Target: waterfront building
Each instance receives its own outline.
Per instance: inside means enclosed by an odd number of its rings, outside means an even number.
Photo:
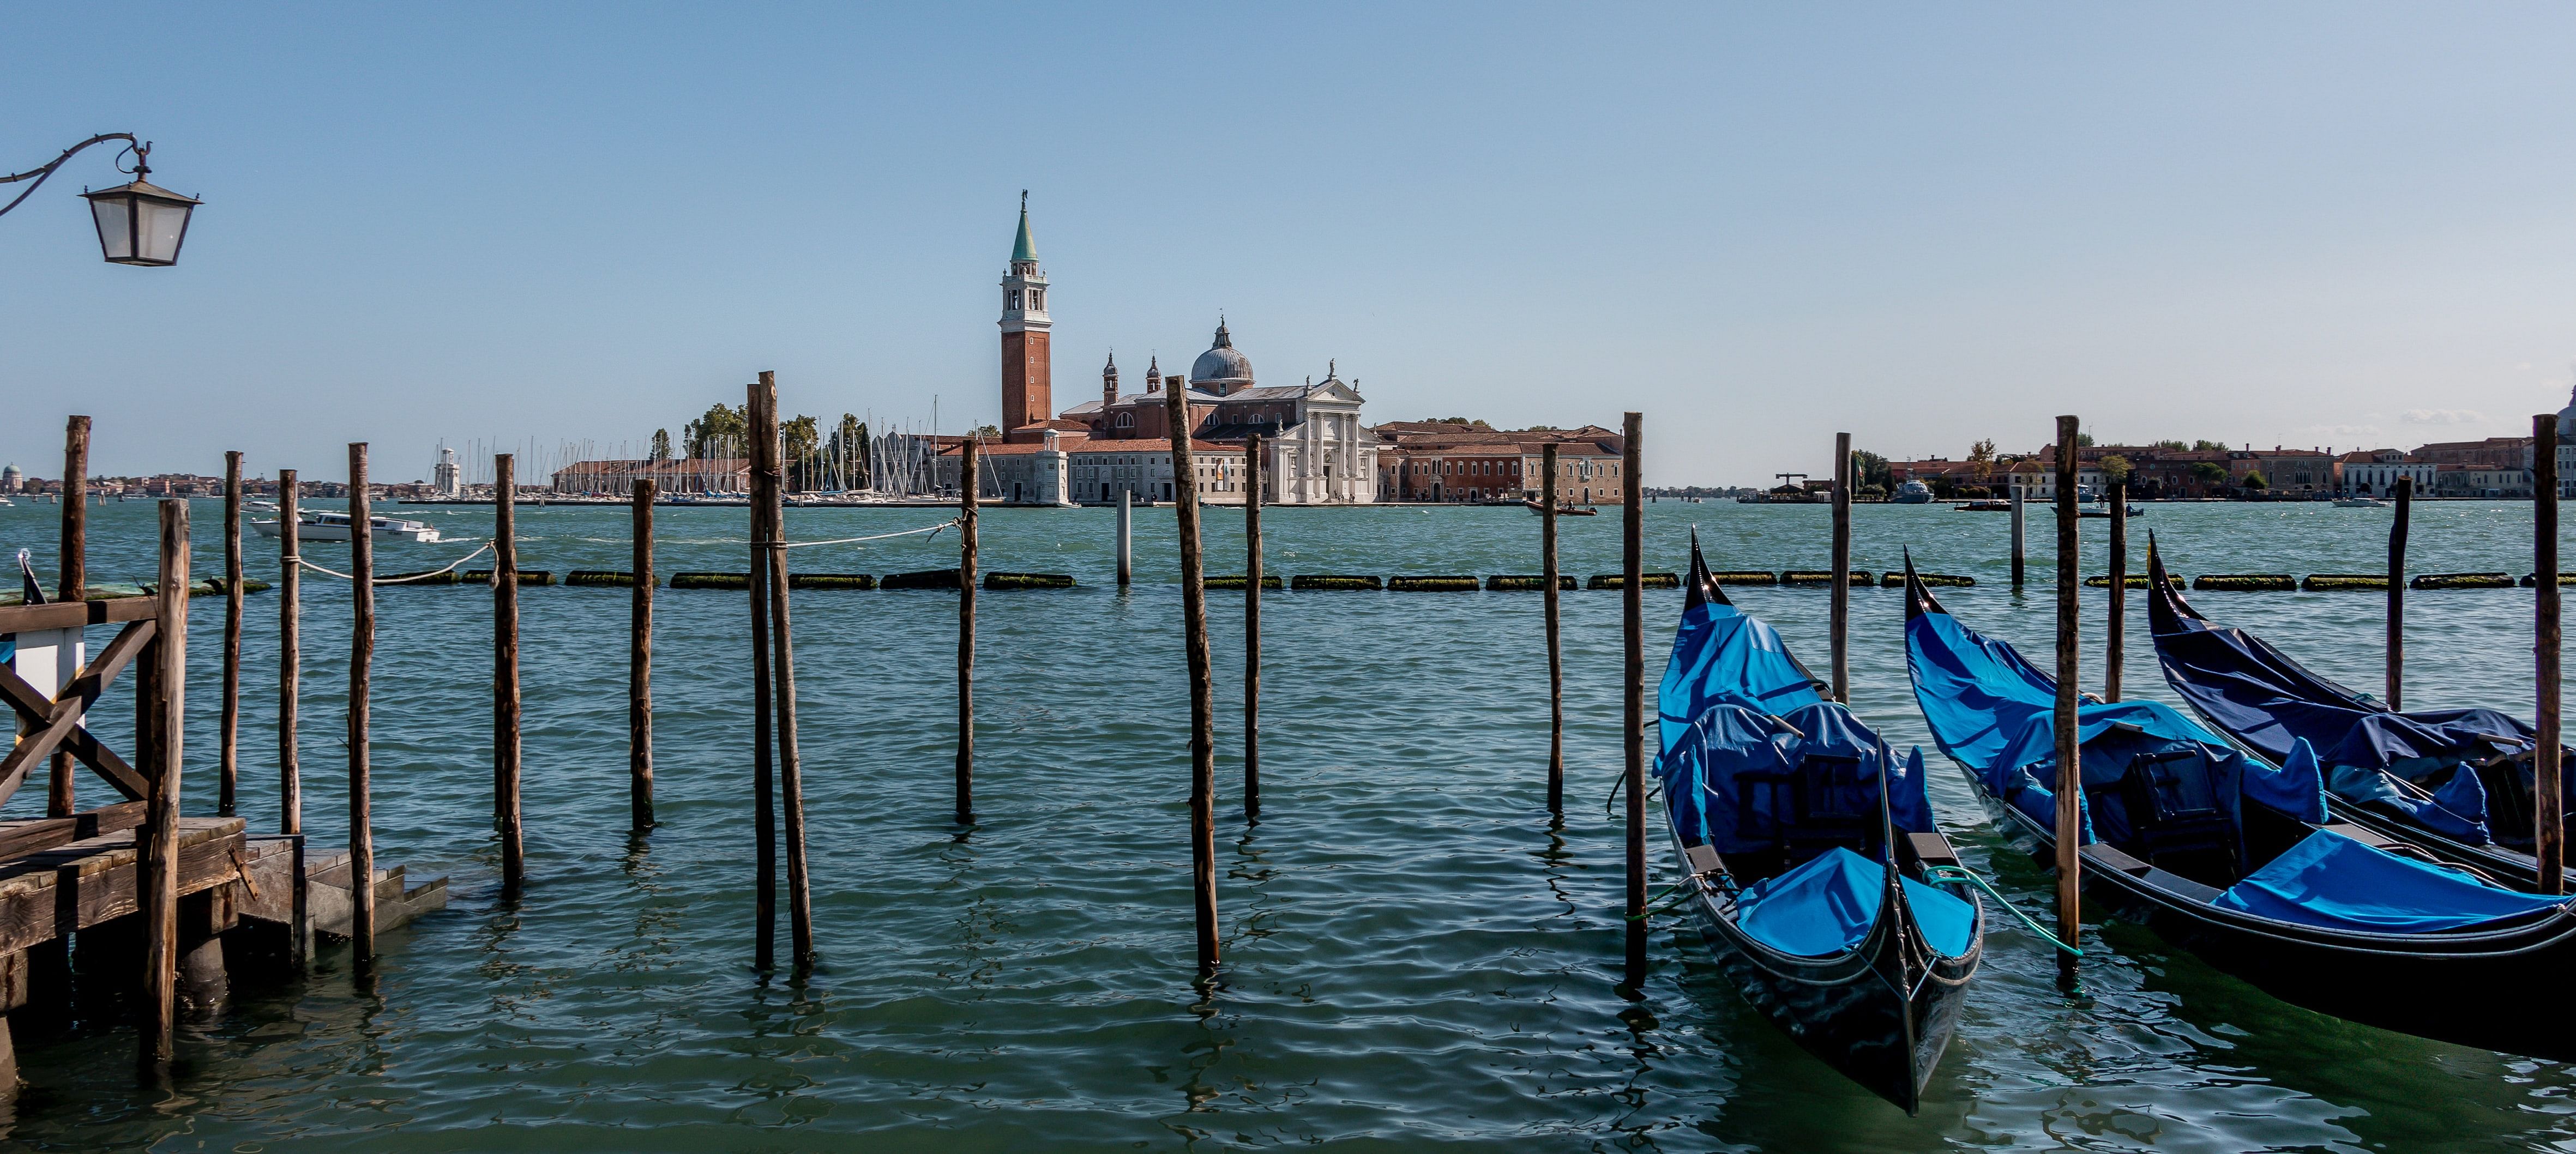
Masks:
[[[1006,440],[1036,441],[1035,435],[1022,436],[1027,426],[1047,421],[1051,406],[1051,321],[1047,308],[1048,283],[1035,256],[1024,190],[1017,235],[1007,273],[1002,281],[1003,309],[999,323],[1002,351],[1002,425]]]
[[[2482,466],[2515,469],[2527,467],[2532,440],[2527,436],[2514,437],[2492,437],[2477,441],[2427,443],[2415,450],[2412,456],[2419,460],[2438,465]]]
[[[2243,472],[2232,472],[2231,480],[2242,483],[2248,473],[2260,472],[2266,482],[2265,491],[2277,495],[2325,494],[2335,490],[2335,461],[2331,454],[2322,449],[2288,450],[2276,445],[2269,453],[2256,451],[2247,460],[2248,468]]]
[[[464,492],[462,476],[455,450],[442,444],[438,448],[439,457],[433,468],[432,489],[436,496],[453,499],[462,497]]]
[[[0,469],[0,493],[19,493],[24,491],[24,478],[20,469],[13,462]]]
[[[2335,461],[2338,472],[2335,489],[2341,493],[2385,497],[2400,477],[2411,479],[2416,492],[2429,494],[2436,491],[2438,467],[2434,463],[2418,460],[2401,450],[2384,448],[2344,453]]]
[[[1623,436],[1598,425],[1572,430],[1499,430],[1477,424],[1449,422],[1391,422],[1372,429],[1381,443],[1378,488],[1383,501],[1453,503],[1536,500],[1543,490],[1543,449],[1551,441],[1559,446],[1559,500],[1579,505],[1618,504],[1623,500]]]

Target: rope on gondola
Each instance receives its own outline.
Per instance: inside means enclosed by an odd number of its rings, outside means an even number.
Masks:
[[[2073,957],[2082,958],[2082,952],[2079,947],[2059,939],[2053,933],[2025,914],[1975,872],[1963,866],[1926,864],[1924,868],[1926,881],[1964,883],[1974,886],[1991,897],[2032,932]]]
[[[394,585],[422,581],[445,574],[493,548],[495,541],[487,540],[475,550],[440,569],[393,578],[371,578],[370,585]],[[295,559],[301,567],[344,580],[354,580],[353,575],[332,570],[313,563],[299,554]]]

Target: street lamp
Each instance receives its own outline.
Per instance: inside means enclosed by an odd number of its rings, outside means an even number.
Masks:
[[[111,263],[148,266],[175,265],[193,209],[201,202],[146,182],[151,144],[124,133],[99,134],[74,146],[43,167],[14,175],[0,176],[0,184],[33,180],[26,191],[0,208],[1,215],[17,207],[72,156],[89,147],[110,140],[123,140],[136,161],[131,170],[118,165],[116,170],[134,175],[132,183],[82,194],[90,201],[104,259]]]

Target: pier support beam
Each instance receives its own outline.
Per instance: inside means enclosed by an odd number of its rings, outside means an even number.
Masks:
[[[1644,658],[1642,596],[1641,413],[1625,413],[1622,473],[1623,559],[1622,589],[1624,660],[1622,677],[1625,825],[1625,982],[1632,991],[1641,987],[1646,976],[1648,931],[1645,837]]]
[[[369,735],[371,712],[371,671],[375,626],[372,537],[368,471],[368,443],[349,444],[349,499],[353,626],[347,702],[349,840],[353,883],[351,925],[352,959],[362,978],[371,970],[375,953],[375,894],[367,880],[373,877]]]
[[[2411,515],[2412,477],[2400,477],[2393,487],[2395,504],[2388,545],[2388,582],[2386,596],[2385,702],[2391,711],[2402,711],[2404,644],[2404,601],[2407,545]]]
[[[1213,825],[1213,695],[1211,660],[1206,620],[1200,507],[1185,390],[1176,386],[1168,391],[1169,426],[1179,542],[1190,699],[1191,734],[1188,747],[1191,763],[1190,811],[1194,907],[1199,979],[1212,982],[1219,959]]]
[[[2023,589],[2025,582],[2025,533],[2024,494],[2020,487],[2011,485],[2010,504],[2010,579],[2012,588],[2016,593]],[[2010,476],[2006,481],[2010,487]]]
[[[238,775],[238,750],[244,571],[241,534],[243,487],[243,452],[226,451],[224,526],[224,588],[226,611],[222,649],[219,748],[219,784],[217,813],[221,816],[234,816],[237,809]]]
[[[654,826],[651,671],[654,598],[658,582],[654,570],[654,505],[657,482],[648,478],[633,481],[633,579],[630,615],[630,669],[629,708],[631,829],[642,831]]]
[[[175,1047],[174,1029],[179,961],[179,812],[184,725],[184,700],[191,551],[188,500],[172,497],[159,503],[160,553],[155,593],[158,606],[151,655],[155,675],[147,695],[154,739],[142,767],[147,777],[145,820],[135,839],[139,851],[136,886],[145,939],[143,987],[139,1023],[140,1061],[149,1079],[166,1075]]]
[[[954,774],[954,821],[961,826],[973,824],[974,721],[973,680],[976,622],[976,588],[978,557],[978,502],[980,486],[980,465],[977,439],[970,434],[961,445],[960,548],[958,583],[960,597],[956,659],[957,705]]]
[[[521,894],[525,873],[521,799],[521,696],[519,650],[518,568],[515,547],[515,454],[498,454],[495,458],[495,509],[493,587],[494,603],[493,748],[495,827],[500,842],[502,901],[513,901]]]
[[[1255,431],[1246,437],[1246,569],[1244,710],[1244,806],[1248,822],[1258,818],[1260,803],[1259,749],[1259,709],[1261,670],[1261,636],[1260,615],[1263,592],[1262,532],[1260,522],[1263,495],[1262,437]]]
[[[2561,601],[2558,583],[2558,418],[2552,413],[2533,417],[2535,594],[2536,730],[2534,801],[2539,893],[2556,895],[2564,892],[2564,809],[2561,782]]]
[[[1832,583],[1829,607],[1829,641],[1833,700],[1847,705],[1849,700],[1849,670],[1847,640],[1849,624],[1852,472],[1851,435],[1846,432],[1836,434],[1831,514],[1831,551]]]
[[[85,600],[86,517],[88,502],[87,477],[92,418],[76,414],[67,419],[58,559],[59,580],[56,601],[77,602]],[[47,817],[69,817],[75,812],[75,758],[69,751],[57,751],[52,760],[47,799]],[[69,658],[77,663],[82,655],[76,652]]]
[[[280,833],[291,835],[301,834],[300,763],[298,744],[298,699],[300,691],[300,559],[298,489],[297,470],[279,470],[280,571],[278,584],[280,665],[277,734],[281,798]]]
[[[2104,702],[2115,703],[2122,699],[2122,666],[2124,658],[2127,555],[2125,480],[2106,483],[2110,514],[2109,537],[2109,582],[2106,621]]]
[[[1122,590],[1128,587],[1132,580],[1132,520],[1129,491],[1123,488],[1119,491],[1115,532],[1116,582]]]
[[[1547,786],[1547,806],[1552,814],[1563,815],[1564,764],[1563,759],[1563,683],[1557,526],[1558,502],[1559,445],[1552,440],[1542,445],[1541,532],[1544,630],[1547,657],[1550,729]]]

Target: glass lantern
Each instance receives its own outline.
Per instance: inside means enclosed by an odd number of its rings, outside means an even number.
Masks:
[[[150,266],[175,265],[193,209],[201,202],[138,179],[127,185],[83,194],[91,203],[104,258],[111,263]]]

